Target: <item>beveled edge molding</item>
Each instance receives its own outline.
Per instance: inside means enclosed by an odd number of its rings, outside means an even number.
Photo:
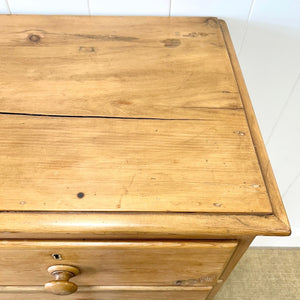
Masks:
[[[273,214],[277,217],[279,221],[286,225],[287,235],[291,234],[290,226],[277,184],[270,162],[254,111],[246,85],[242,73],[234,48],[226,22],[223,20],[218,19],[219,24],[221,29],[233,70],[240,93],[242,103],[243,103],[245,114],[255,150],[263,177],[266,186],[270,201],[273,210]]]
[[[193,286],[186,287],[170,286],[79,286],[76,294],[83,292],[115,292],[122,291],[137,292],[142,291],[140,292],[173,291],[210,291],[212,288],[212,286],[203,287]],[[7,294],[12,293],[24,294],[28,293],[45,293],[44,286],[30,286],[12,285],[7,286],[0,286],[0,294],[3,293]]]
[[[213,238],[224,239],[236,238],[245,236],[268,235],[290,235],[290,227],[273,215],[234,215],[214,214],[160,213],[78,213],[32,212],[20,213],[18,212],[2,212],[0,215],[0,239],[29,239],[33,238],[38,239],[76,239],[78,238],[91,239],[190,239]]]

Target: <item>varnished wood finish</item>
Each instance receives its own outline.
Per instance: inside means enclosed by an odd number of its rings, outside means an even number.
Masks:
[[[256,153],[264,179],[273,210],[273,214],[285,225],[290,235],[291,232],[289,223],[276,181],[261,134],[252,105],[242,73],[239,64],[230,36],[227,25],[224,20],[219,20],[220,25],[224,35],[224,39],[232,63],[232,67],[234,71],[239,88],[241,98],[244,108]]]
[[[48,268],[48,272],[53,276],[56,277],[54,278],[56,279],[46,283],[44,287],[46,292],[48,292],[57,295],[68,295],[72,294],[76,292],[78,288],[78,286],[72,282],[68,281],[71,280],[69,279],[79,274],[80,270],[76,267],[68,265],[53,265]],[[52,254],[52,258],[57,258],[55,257],[62,259],[62,258],[61,254]]]
[[[0,115],[0,151],[6,156],[1,162],[2,167],[1,176],[2,187],[0,191],[1,203],[0,210],[41,211],[57,210],[68,211],[103,211],[108,210],[139,211],[215,212],[272,213],[262,178],[256,160],[243,112],[225,110],[218,113],[214,110],[199,112],[199,121],[121,120],[78,118],[57,118],[22,116]],[[245,132],[245,136],[237,135],[236,130]]]
[[[2,91],[0,123],[1,153],[5,154],[1,161],[1,210],[24,211],[145,211],[243,213],[268,214],[272,212],[253,146],[234,75],[217,19],[189,18],[125,18],[12,16],[0,18],[4,31],[0,45],[5,76],[0,77],[3,85]],[[228,104],[227,99],[235,99],[235,104]],[[72,19],[76,20],[76,26],[70,25]]]
[[[19,93],[5,85],[1,102],[3,110],[2,121],[3,139],[1,145],[2,155],[2,210],[24,211],[77,210],[143,211],[148,214],[136,216],[107,214],[98,216],[74,215],[29,214],[34,219],[39,218],[38,227],[30,221],[22,222],[23,214],[1,214],[3,237],[21,237],[23,233],[30,237],[53,236],[73,232],[75,237],[83,236],[94,221],[95,232],[88,232],[89,238],[100,235],[128,237],[138,235],[139,230],[149,238],[186,236],[192,238],[203,236],[219,236],[225,234],[221,228],[225,228],[229,236],[248,234],[289,234],[289,225],[283,218],[267,216],[265,220],[256,215],[271,215],[273,206],[284,215],[282,204],[269,202],[267,192],[256,156],[251,137],[256,121],[249,119],[244,90],[224,25],[214,18],[93,18],[38,16],[2,16],[0,21],[5,29],[0,42],[5,58],[1,61],[8,76],[2,76],[4,81],[9,79],[16,87],[23,86],[28,92],[23,94],[23,102],[16,102]],[[173,97],[166,109],[162,109],[162,101],[166,101],[165,80],[170,75],[163,66],[165,59],[175,62],[172,66],[190,73],[190,79],[176,91],[181,107],[187,107],[186,99],[192,100],[193,81],[197,83],[197,105],[189,106],[188,112],[182,113],[169,108],[175,103]],[[104,68],[109,54],[123,71],[118,73],[124,90],[128,85],[128,79],[140,92],[139,104],[148,105],[141,110],[152,115],[140,115],[139,105],[131,99],[130,105],[111,104],[117,92],[111,81],[114,76],[98,76],[102,72],[117,72],[115,68]],[[77,99],[72,88],[56,97],[50,97],[48,88],[51,82],[78,85],[92,82],[95,75],[98,83],[103,81],[105,91],[100,91],[98,97],[82,97]],[[147,100],[148,94],[137,81],[147,73],[149,59],[141,63],[138,72],[127,58],[120,56],[114,50],[123,48],[139,62],[138,51],[147,51],[153,58],[152,64],[155,68],[148,79],[143,78],[144,87],[155,82],[159,93],[151,97],[151,110]],[[212,215],[211,226],[202,227],[210,217],[206,215],[193,216],[193,222],[184,222],[184,227],[177,232],[177,222],[190,219],[182,215],[171,215],[149,214],[149,211],[181,212],[212,212],[220,215]],[[65,54],[68,47],[73,63],[61,60],[60,53]],[[76,216],[79,224],[74,232],[67,220]],[[98,44],[93,60],[86,44]],[[227,94],[235,94],[234,104],[227,105]],[[38,74],[28,72],[36,69],[37,65],[30,64],[35,57],[34,63],[41,61]],[[173,34],[180,35],[181,43],[175,47]],[[79,33],[69,24],[70,20],[77,20]],[[122,107],[122,115],[116,115],[113,105]],[[89,73],[82,73],[82,64],[91,66]],[[75,84],[69,70],[80,74]],[[51,63],[51,78],[47,53],[57,64]],[[151,228],[151,218],[156,218],[158,226]],[[173,72],[173,77],[182,79],[182,72]],[[230,87],[229,93],[225,92],[218,85]],[[126,221],[137,225],[126,229]],[[240,216],[221,215],[225,212],[231,212]],[[126,100],[130,94],[118,91]],[[119,34],[107,35],[108,28]],[[137,39],[121,39],[129,34]],[[195,224],[197,231],[192,232],[190,223]],[[15,72],[15,67],[24,68],[22,72]],[[53,19],[62,25],[53,27]],[[63,65],[59,73],[52,70]],[[100,105],[90,106],[96,101],[102,101]],[[11,227],[10,218],[18,223]],[[37,81],[42,89],[35,88]],[[198,66],[205,61],[205,68]],[[154,80],[155,75],[163,80]],[[23,64],[17,63],[25,57]],[[152,25],[156,30],[148,30]],[[133,96],[138,95],[130,89]],[[83,112],[82,105],[88,109]],[[59,100],[61,105],[54,105]],[[100,27],[104,34],[98,32]]]
[[[49,238],[72,239],[76,238],[83,239],[109,239],[113,238],[120,239],[158,239],[156,238],[178,239],[229,238],[238,238],[243,236],[268,235],[289,235],[290,228],[275,216],[271,215],[262,216],[205,214],[192,214],[148,213],[144,214],[128,213],[70,213],[66,214],[60,213],[8,213],[4,212],[0,214],[1,238],[35,238],[40,239]]]
[[[221,288],[224,282],[222,281],[224,280],[218,280],[218,281],[210,292],[205,300],[213,300],[216,295]]]
[[[0,242],[0,256],[5,257],[5,261],[0,261],[0,283],[7,285],[42,285],[49,281],[48,267],[56,264],[69,265],[79,267],[81,274],[71,279],[76,285],[147,285],[152,286],[156,285],[193,286],[205,286],[214,284],[221,274],[237,245],[236,241],[206,241],[145,241],[119,242],[115,241],[97,242],[82,242],[72,241],[68,242],[50,241],[4,241]],[[54,260],[52,254],[57,254],[61,255],[61,260]],[[8,266],[7,261],[11,262]]]
[[[24,16],[1,16],[0,57],[1,69],[6,71],[0,73],[1,89],[1,111],[8,112],[68,115],[87,115],[115,117],[182,118],[198,118],[198,113],[202,107],[237,109],[242,108],[240,96],[217,19],[213,18],[101,17],[85,16]],[[37,37],[38,41],[32,41],[32,36]]]
[[[184,299],[211,300],[217,292],[256,235],[290,235],[290,228],[225,21],[215,18],[20,16],[0,16],[0,83],[1,87],[0,104],[0,258],[0,300],[56,299],[55,295],[45,293],[43,286],[49,280],[48,267],[54,265],[69,265],[78,267],[82,273],[71,279],[78,287],[78,292],[66,297],[73,300],[148,299]],[[56,274],[56,279],[67,279]]]
[[[78,292],[63,299],[80,300],[113,300],[128,299],[136,300],[147,299],[154,300],[159,299],[163,300],[168,299],[203,300],[205,299],[212,287],[160,287],[138,286],[127,287],[125,286],[118,287],[118,286],[113,287],[109,286],[83,286],[78,288]],[[43,287],[39,286],[23,287],[25,286],[10,286],[4,287],[0,286],[0,290],[1,300],[38,300],[42,299],[49,300],[56,300],[57,296],[43,293]]]
[[[290,234],[290,225],[282,201],[278,187],[266,149],[266,148],[261,135],[252,105],[242,73],[230,36],[227,25],[223,20],[219,20],[220,25],[224,34],[224,38],[232,64],[233,68],[239,88],[242,101],[247,119],[253,142],[260,165],[261,170],[263,175],[266,187],[269,195],[273,210],[274,215],[282,222],[285,224]]]
[[[243,239],[239,240],[238,246],[236,248],[234,252],[220,277],[218,278],[220,278],[214,286],[214,287],[207,298],[207,300],[212,300],[222,286],[224,281],[227,279],[231,272],[234,268],[243,255],[250,245],[253,240],[253,237],[244,237]]]

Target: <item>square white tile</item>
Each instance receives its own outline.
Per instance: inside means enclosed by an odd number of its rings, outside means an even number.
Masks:
[[[0,0],[0,14],[8,14],[10,13],[9,9],[5,0]]]
[[[265,141],[268,141],[274,125],[295,82],[300,70],[300,1],[288,0],[284,1],[278,0],[256,0],[250,17],[247,32],[239,58],[243,72]]]
[[[128,0],[124,1],[120,0],[90,0],[90,7],[92,15],[123,15],[134,16],[138,15],[151,16],[168,16],[169,14],[170,0]]]
[[[39,0],[41,1],[33,0],[8,0],[10,8],[13,14],[29,14],[64,15],[62,14],[71,15],[85,15],[89,14],[88,5],[88,0]]]
[[[286,194],[289,186],[294,183],[295,179],[299,177],[298,182],[300,182],[300,117],[299,119],[300,112],[300,76],[297,83],[297,84],[287,104],[282,113],[267,147],[277,180],[282,194]],[[299,193],[298,199],[300,199],[300,195]],[[297,201],[297,205],[300,207]]]

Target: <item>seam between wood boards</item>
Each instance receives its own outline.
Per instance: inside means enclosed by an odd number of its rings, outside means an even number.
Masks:
[[[115,116],[93,115],[76,115],[54,114],[32,113],[18,112],[0,112],[0,115],[24,116],[37,117],[58,118],[84,118],[105,119],[116,119],[143,120],[155,120],[164,121],[162,120],[171,121],[207,121],[210,119],[194,118],[170,118],[148,117],[137,117]],[[200,107],[193,107],[199,109],[208,109],[233,110],[243,110],[243,108],[220,108]],[[181,107],[184,108],[190,108],[188,107]]]
[[[266,183],[266,179],[261,166],[261,162],[258,155],[256,147],[254,145],[254,141],[252,131],[252,127],[251,127],[249,122],[247,113],[245,109],[243,97],[240,87],[238,83],[236,70],[233,65],[233,58],[228,46],[228,42],[225,36],[225,34],[224,29],[220,21],[218,20],[219,27],[222,33],[223,37],[226,47],[229,59],[230,59],[231,64],[231,68],[233,72],[235,79],[240,95],[246,120],[247,122],[253,146],[257,159],[261,173],[266,189],[268,195],[268,199],[271,207],[272,209],[273,215],[277,217],[279,221],[281,221],[274,213],[274,208],[271,199],[268,186]],[[268,161],[268,168],[270,164],[269,158]],[[241,76],[243,76],[242,73]]]

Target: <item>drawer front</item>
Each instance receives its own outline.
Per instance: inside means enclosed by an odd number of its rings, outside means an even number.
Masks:
[[[70,280],[79,286],[93,285],[112,286],[209,286],[214,284],[220,275],[237,245],[236,241],[159,241],[93,242],[23,241],[1,241],[0,246],[0,279],[1,285],[18,285],[39,286],[55,279],[46,271],[50,265],[71,265],[80,268],[80,274]]]
[[[99,292],[89,291],[86,288],[85,291],[79,291],[75,294],[70,295],[65,298],[71,300],[127,300],[139,300],[156,299],[160,300],[171,299],[199,300],[203,300],[207,298],[208,295],[211,290],[211,287],[200,287],[189,290],[187,288],[183,288],[172,290],[172,287],[167,287],[160,289],[153,287],[153,289],[144,290],[140,289],[137,290],[134,288],[126,290],[115,290],[113,289]],[[47,293],[39,292],[24,292],[21,288],[18,292],[6,293],[0,293],[1,300],[42,300],[55,300],[61,297],[53,295]]]

